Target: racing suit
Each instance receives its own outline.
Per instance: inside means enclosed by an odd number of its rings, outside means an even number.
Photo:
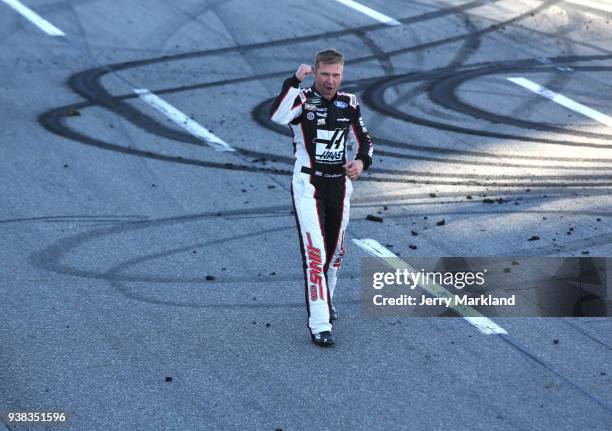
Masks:
[[[351,144],[354,151],[354,158],[363,161],[364,171],[371,165],[373,148],[371,139],[361,117],[359,106],[355,95],[338,91],[331,100],[324,99],[316,90],[314,86],[306,89],[299,89],[300,80],[294,75],[284,81],[281,92],[274,101],[271,108],[271,120],[279,124],[289,125],[293,135],[294,152],[296,159],[292,180],[292,197],[302,256],[305,279],[305,293],[308,318],[308,327],[312,334],[331,330],[330,312],[338,274],[345,251],[345,232],[349,219],[350,197],[353,189],[351,181],[345,174],[343,166],[347,161],[347,143]]]

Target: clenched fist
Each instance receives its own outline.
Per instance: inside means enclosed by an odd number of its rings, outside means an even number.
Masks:
[[[304,80],[306,76],[312,73],[312,67],[309,65],[305,64],[301,64],[295,73],[295,75],[300,81]]]
[[[343,166],[348,177],[352,180],[357,180],[360,176],[363,170],[364,165],[362,160],[356,159],[357,160],[352,160],[348,162]]]

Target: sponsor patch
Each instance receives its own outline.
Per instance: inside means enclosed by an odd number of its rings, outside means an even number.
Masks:
[[[351,120],[348,118],[338,118],[337,121],[342,122],[348,122]]]
[[[317,97],[311,97],[313,98],[308,98],[307,102],[312,103],[310,104],[315,104],[315,105],[320,103],[321,101],[321,99]]]
[[[308,269],[309,275],[308,279],[310,286],[310,300],[313,302],[318,299],[325,300],[323,289],[323,274],[322,267],[323,263],[320,249],[314,246],[309,232],[307,232],[307,243]]]
[[[317,124],[317,126],[321,125],[325,125],[326,121],[325,118],[320,118],[322,119],[318,119]]]
[[[316,161],[320,163],[333,164],[341,163],[343,160],[345,151],[346,129],[336,128],[334,131],[317,129],[317,138],[312,141],[316,144],[315,162]]]
[[[318,107],[315,109],[319,112],[327,112],[327,108],[325,107]]]
[[[308,112],[307,117],[308,120],[314,120],[315,116],[313,112]]]
[[[306,103],[305,102],[304,107],[305,110],[314,111],[316,110],[316,106],[312,104],[308,103]]]
[[[322,113],[318,112],[315,114],[319,117],[325,118],[327,117],[327,113]]]
[[[343,109],[347,107],[348,106],[347,103],[340,101],[339,102],[338,100],[334,102],[334,105],[341,109]]]

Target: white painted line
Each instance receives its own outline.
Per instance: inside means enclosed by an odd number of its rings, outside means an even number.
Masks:
[[[383,259],[383,262],[393,269],[406,269],[411,272],[418,272],[410,265],[375,240],[371,239],[353,239],[354,243],[370,255]],[[449,307],[462,316],[467,321],[474,326],[481,332],[488,335],[493,334],[507,334],[506,330],[487,317],[483,315],[471,307],[460,305]],[[419,283],[418,286],[434,296],[444,298],[452,298],[453,294],[443,287],[434,283]]]
[[[398,26],[402,25],[400,22],[390,17],[368,7],[352,0],[336,0],[336,1],[367,15],[374,19],[386,24],[391,25]]]
[[[609,127],[612,127],[612,117],[611,117],[593,109],[572,100],[560,94],[554,92],[530,80],[520,77],[509,77],[508,80],[531,91],[557,103],[569,109],[582,114],[595,120]]]
[[[156,109],[164,114],[174,122],[195,136],[206,142],[217,151],[235,151],[235,149],[212,133],[207,129],[196,122],[192,120],[183,113],[154,94],[147,89],[134,89],[133,91],[143,100]]]
[[[598,0],[600,1],[594,0],[564,0],[567,2],[588,7],[595,9],[599,9],[599,10],[612,13],[612,6],[608,0]]]
[[[51,36],[65,36],[65,33],[46,20],[29,8],[17,0],[1,0],[6,4],[11,7],[20,14],[42,30],[46,33]]]

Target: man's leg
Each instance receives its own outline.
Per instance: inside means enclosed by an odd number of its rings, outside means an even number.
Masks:
[[[351,180],[346,176],[344,182],[338,182],[338,186],[335,190],[327,215],[326,222],[327,237],[329,242],[327,251],[328,259],[326,263],[327,273],[327,280],[331,298],[333,304],[333,297],[337,281],[337,277],[345,252],[345,232],[349,221],[350,203],[350,198],[353,190]]]
[[[292,185],[292,191],[293,201],[303,261],[303,265],[305,276],[305,288],[308,317],[308,326],[312,334],[331,330],[330,317],[329,319],[330,296],[324,270],[327,262],[327,256],[323,231],[321,227],[324,219],[323,206],[316,195],[315,187],[311,184],[309,174],[294,174]]]

